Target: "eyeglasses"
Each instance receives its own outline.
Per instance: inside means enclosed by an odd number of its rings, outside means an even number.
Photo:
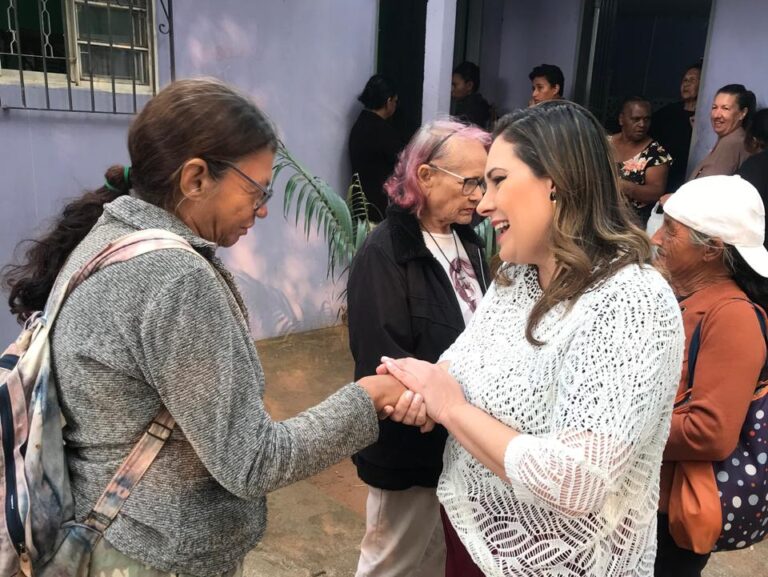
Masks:
[[[435,157],[447,140],[455,134],[455,131],[452,131],[443,136],[439,141],[437,141],[426,158],[424,163],[430,165],[431,162]]]
[[[428,166],[433,169],[440,171],[456,178],[462,183],[462,194],[469,197],[478,187],[481,189],[481,193],[484,195],[487,189],[486,181],[482,178],[474,177],[464,177],[448,170],[430,163]]]
[[[262,193],[262,196],[258,199],[254,205],[254,211],[258,211],[262,207],[271,199],[274,193],[273,189],[271,187],[267,188],[246,174],[232,162],[221,160],[206,160],[210,164],[218,164],[223,165],[233,170],[243,179]]]

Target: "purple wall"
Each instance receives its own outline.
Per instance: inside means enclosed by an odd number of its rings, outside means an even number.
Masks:
[[[571,93],[575,67],[583,0],[541,0],[534,2],[523,0],[504,0],[503,18],[498,79],[496,86],[496,97],[500,113],[527,106],[530,95],[529,71],[535,66],[543,63],[556,64],[562,69],[565,77],[564,95],[567,99]]]
[[[718,88],[731,83],[742,83],[756,94],[759,108],[768,106],[768,76],[765,72],[765,55],[768,50],[766,35],[768,28],[768,2],[756,2],[752,0],[714,0],[713,5],[708,44],[704,62],[703,76],[699,96],[691,155],[688,165],[691,169],[709,152],[716,142],[716,136],[712,130],[709,113],[714,96]]]
[[[504,9],[505,0],[483,0],[483,12],[481,46],[481,52],[479,65],[481,70],[481,93],[489,102],[498,106],[499,102],[499,72],[500,68]]]
[[[307,168],[340,190],[345,190],[349,179],[346,146],[348,131],[360,108],[355,99],[374,70],[377,0],[335,0],[332,10],[327,3],[308,0],[285,2],[248,2],[244,0],[187,0],[175,9],[177,72],[179,78],[204,75],[217,76],[251,94],[274,119],[287,146]],[[63,200],[101,183],[104,170],[111,164],[127,162],[125,139],[130,116],[66,114],[12,110],[0,114],[0,265],[8,263],[17,242],[34,234],[46,219],[60,210]],[[337,322],[338,296],[345,286],[326,279],[326,244],[314,237],[308,243],[298,228],[283,219],[280,191],[267,219],[259,223],[236,247],[221,252],[238,278],[251,314],[254,336],[258,338],[331,325]],[[0,340],[5,343],[19,331],[5,306],[0,306]],[[167,55],[159,55],[161,78],[167,79]],[[0,98],[7,101],[15,87],[0,85]],[[167,45],[166,37],[157,37],[161,50]]]

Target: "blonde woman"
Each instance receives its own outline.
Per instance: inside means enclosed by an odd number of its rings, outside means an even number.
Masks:
[[[502,267],[467,329],[443,355],[438,366],[410,359],[386,360],[379,372],[389,371],[416,393],[409,411],[415,415],[423,398],[429,416],[449,431],[438,495],[444,508],[449,576],[586,577],[651,577],[656,547],[656,512],[662,451],[668,434],[672,403],[681,368],[683,339],[680,311],[671,288],[649,264],[651,252],[648,238],[632,224],[629,210],[618,187],[610,147],[596,118],[577,104],[561,101],[544,103],[505,117],[498,123],[485,170],[487,192],[478,209],[497,229]]]

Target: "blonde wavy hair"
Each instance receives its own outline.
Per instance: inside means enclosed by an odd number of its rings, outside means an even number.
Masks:
[[[618,178],[611,150],[603,128],[595,117],[582,106],[568,101],[557,100],[544,102],[534,107],[508,114],[499,120],[493,134],[494,139],[501,138],[513,145],[516,154],[538,178],[548,177],[553,181],[557,199],[549,242],[557,267],[552,280],[532,309],[526,329],[526,340],[535,345],[543,345],[532,333],[544,315],[559,303],[566,302],[569,310],[580,296],[628,264],[649,264],[651,259],[650,238],[633,222],[631,210],[618,185]],[[498,267],[496,278],[497,284],[509,284],[506,265]]]

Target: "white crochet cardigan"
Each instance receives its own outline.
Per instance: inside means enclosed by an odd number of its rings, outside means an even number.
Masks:
[[[451,372],[462,385],[468,401],[522,434],[509,443],[505,456],[506,481],[498,477],[467,452],[452,436],[447,443],[438,495],[452,523],[471,556],[488,577],[652,577],[656,546],[656,520],[660,465],[669,430],[672,405],[681,372],[684,337],[679,307],[669,285],[650,267],[630,265],[582,296],[568,313],[562,303],[546,314],[533,334],[545,345],[534,347],[524,337],[529,313],[541,293],[535,268],[522,266],[508,268],[511,287],[493,284],[464,333],[441,358],[451,362]]]

